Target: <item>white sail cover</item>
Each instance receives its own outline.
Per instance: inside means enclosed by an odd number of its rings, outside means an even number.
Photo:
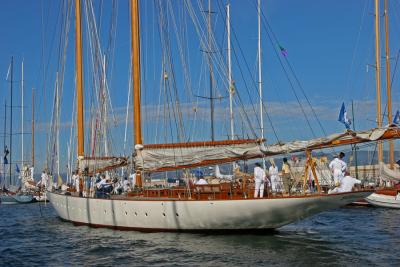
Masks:
[[[123,157],[86,157],[84,158],[78,159],[78,166],[79,170],[83,171],[87,170],[88,174],[100,173],[101,172],[113,169],[127,165],[127,159]]]
[[[400,172],[397,170],[393,170],[391,169],[386,165],[382,162],[380,162],[379,167],[380,173],[380,177],[384,180],[393,180],[400,181]]]
[[[355,140],[351,143],[359,143],[379,140],[389,130],[394,128],[382,128],[378,129],[374,129],[363,131],[348,131],[344,133],[333,134],[326,137],[317,138],[305,141],[294,141],[283,144],[278,144],[269,146],[263,151],[266,155],[270,155],[291,153],[303,151],[307,149],[321,148],[321,146],[325,146],[330,147],[335,146],[336,142],[339,146],[339,143],[347,140]]]
[[[263,154],[259,143],[255,142],[253,143],[237,144],[210,146],[179,147],[163,148],[156,148],[137,150],[137,154],[134,159],[136,168],[148,171],[155,171],[163,169],[169,169],[191,167],[217,163],[233,161],[243,159],[262,157]]]
[[[392,138],[400,138],[400,133],[399,128],[395,127],[388,127],[386,128],[374,129],[354,132],[350,131],[325,137],[313,139],[306,141],[294,141],[283,144],[278,144],[266,146],[257,141],[238,144],[210,145],[198,146],[169,146],[163,147],[161,144],[160,147],[155,146],[145,147],[137,144],[136,153],[134,160],[135,168],[146,171],[157,171],[178,168],[188,168],[246,159],[258,158],[283,154],[299,152],[309,149],[311,150],[342,145],[375,141],[382,139],[387,131],[392,131]]]

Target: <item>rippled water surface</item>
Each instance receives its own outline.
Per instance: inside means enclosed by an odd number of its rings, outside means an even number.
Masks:
[[[77,227],[70,223],[61,221],[56,215],[50,204],[45,205],[36,203],[27,205],[0,205],[0,266],[68,266],[85,265],[108,266],[112,265],[129,266],[303,266],[400,266],[400,210],[350,207],[323,213],[301,222],[284,227],[271,234],[213,235],[209,234],[125,232],[106,229],[95,229],[84,226]]]

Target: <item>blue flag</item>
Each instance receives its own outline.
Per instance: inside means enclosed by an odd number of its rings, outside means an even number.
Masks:
[[[15,169],[17,173],[20,173],[20,170],[17,163],[16,165],[16,169]]]
[[[396,113],[396,114],[393,120],[393,124],[398,124],[396,125],[400,124],[400,112],[398,109]]]
[[[349,120],[347,116],[347,112],[343,101],[340,111],[338,121],[343,123],[345,125],[346,129],[350,130],[351,121]]]

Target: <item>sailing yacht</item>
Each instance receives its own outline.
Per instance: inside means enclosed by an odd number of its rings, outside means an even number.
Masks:
[[[331,194],[324,193],[319,184],[311,156],[312,151],[336,146],[379,141],[400,137],[400,128],[381,128],[356,132],[351,131],[305,141],[295,141],[284,144],[280,143],[266,147],[263,139],[230,140],[172,143],[166,144],[144,144],[142,140],[140,94],[140,70],[139,5],[137,0],[130,0],[132,41],[131,48],[134,119],[134,131],[135,147],[131,157],[89,157],[85,155],[84,144],[82,52],[81,33],[81,0],[76,0],[75,5],[76,31],[76,71],[78,167],[82,178],[86,179],[91,175],[108,171],[125,166],[133,166],[136,177],[136,183],[139,189],[125,195],[111,195],[106,198],[98,198],[89,194],[84,197],[57,190],[48,191],[48,198],[59,216],[64,220],[69,221],[75,224],[126,230],[155,231],[225,231],[274,229],[295,222],[324,211],[342,206],[369,195],[371,191],[359,191]],[[306,152],[307,157],[303,185],[306,190],[308,174],[313,173],[318,189],[317,193],[299,193],[294,195],[268,196],[261,198],[253,198],[252,190],[247,183],[247,179],[226,182],[218,184],[177,186],[169,188],[143,188],[143,180],[145,173],[151,173],[181,170],[183,172],[194,168],[238,161],[266,158],[296,152]]]
[[[400,208],[400,190],[396,187],[385,188],[387,187],[378,189],[372,194],[365,199],[369,203],[374,206],[381,207]],[[379,174],[380,178],[384,181],[393,181],[400,182],[400,173],[394,169],[394,145],[393,140],[389,140],[389,161],[390,169],[383,161],[383,150],[382,143],[378,143],[378,152]],[[388,5],[388,1],[386,0],[384,2],[385,32],[385,47],[386,69],[387,100],[387,105],[388,111],[387,115],[388,123],[392,123],[391,84],[389,54],[389,38]],[[377,111],[378,127],[380,127],[382,123],[382,118],[380,104],[380,70],[379,25],[379,16],[375,16],[375,26],[376,32],[375,36],[376,46],[376,59],[377,69],[376,73],[377,93]],[[379,15],[379,1],[375,0],[375,13]],[[398,125],[394,123],[389,126],[396,127]]]

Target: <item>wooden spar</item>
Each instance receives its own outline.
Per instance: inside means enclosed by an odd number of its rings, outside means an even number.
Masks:
[[[75,4],[76,28],[75,26],[76,32],[76,40],[75,44],[76,54],[76,81],[77,103],[77,129],[78,139],[77,141],[78,157],[84,157],[84,117],[83,112],[84,108],[83,101],[83,80],[82,57],[82,39],[81,16],[81,0],[76,0]]]
[[[382,127],[381,108],[381,95],[380,89],[381,91],[380,84],[380,55],[379,34],[379,0],[375,0],[375,39],[376,71],[376,91],[377,111],[377,115],[376,113],[377,121],[377,127],[380,128]],[[378,161],[381,162],[383,161],[383,146],[381,142],[378,142]]]
[[[140,62],[140,49],[139,16],[139,7],[138,0],[130,0],[131,14],[131,59],[132,69],[133,107],[134,115],[133,113],[134,121],[134,144],[138,145],[142,144],[141,117],[140,97],[141,93],[140,82],[141,77]],[[142,188],[142,181],[140,172],[138,172],[136,177],[138,186]]]
[[[323,144],[308,147],[308,149],[312,150],[328,148],[347,145],[363,143],[380,141],[394,139],[399,139],[400,137],[400,128],[395,127],[397,128],[389,128],[379,139],[375,140],[369,140],[360,138],[355,136],[355,137],[339,140],[341,139],[331,141]]]
[[[392,111],[391,90],[390,65],[389,56],[390,56],[389,43],[389,36],[388,9],[388,2],[389,1],[385,0],[384,3],[385,26],[385,48],[386,70],[386,74],[387,96],[387,101],[388,115],[387,113],[388,124],[392,124]],[[389,140],[389,157],[390,169],[394,169],[394,144],[393,140]]]
[[[264,140],[262,139],[250,139],[246,140],[225,140],[215,141],[193,142],[182,143],[160,144],[145,144],[143,145],[145,149],[156,149],[175,148],[183,148],[194,147],[213,146],[234,145],[236,145],[254,143],[261,144]]]
[[[34,167],[35,163],[35,149],[34,145],[35,135],[34,118],[34,88],[32,88],[32,112],[31,125],[32,129],[31,142],[31,155],[32,167]]]

